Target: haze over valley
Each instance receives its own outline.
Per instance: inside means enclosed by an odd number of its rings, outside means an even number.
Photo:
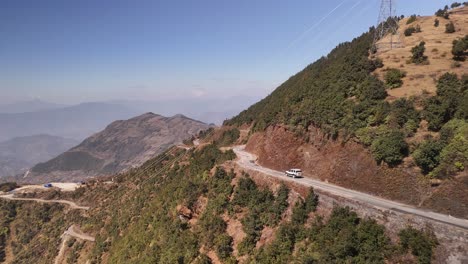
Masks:
[[[0,263],[53,263],[60,264],[137,263],[238,264],[259,263],[468,263],[468,3],[443,1],[347,0],[315,1],[189,1],[185,3],[166,1],[8,1],[0,3],[3,31],[8,40],[0,43],[0,89]]]

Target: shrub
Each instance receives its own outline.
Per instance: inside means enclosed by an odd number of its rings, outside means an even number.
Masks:
[[[453,43],[452,49],[452,53],[454,56],[454,60],[463,61],[464,61],[466,56],[467,56],[468,46],[468,35],[465,35],[465,37],[461,39],[454,40]]]
[[[438,21],[440,20],[436,19],[434,21],[434,27],[438,27],[440,22]]]
[[[356,131],[356,135],[360,142],[366,146],[370,146],[375,137],[375,129],[371,127],[364,127],[366,128],[361,128]]]
[[[411,15],[407,21],[406,25],[407,24],[410,24],[416,21],[417,20],[417,16],[415,15]]]
[[[468,120],[468,103],[461,103],[458,108],[455,116],[458,118]],[[463,96],[461,102],[468,102],[468,90],[466,90],[463,94]]]
[[[448,120],[446,112],[447,112],[447,106],[437,97],[431,97],[426,100],[424,104],[425,104],[424,109],[422,113],[423,114],[423,118],[428,122],[428,126],[429,130],[435,131],[439,131],[443,125]]]
[[[292,212],[291,221],[292,223],[301,225],[304,224],[307,219],[308,214],[306,208],[306,203],[301,199],[299,199],[294,206]]]
[[[463,171],[468,165],[468,123],[463,120],[457,120],[455,119],[450,121],[447,125],[451,125],[452,121],[458,123],[458,128],[455,130],[454,135],[447,146],[441,151],[440,158],[440,165],[434,170],[432,174],[434,177],[443,178],[448,177],[455,174],[460,171]]]
[[[313,188],[310,188],[309,192],[305,200],[299,199],[294,206],[292,212],[291,222],[294,224],[298,224],[301,225],[305,223],[308,218],[309,213],[315,211],[318,205],[318,197],[319,196],[314,193]]]
[[[198,258],[194,260],[193,264],[212,264],[212,262],[210,258],[206,255],[204,254],[200,254]]]
[[[412,137],[417,130],[419,126],[419,125],[415,120],[411,119],[405,123],[403,128],[404,128],[405,135],[408,137]]]
[[[460,128],[464,127],[466,122],[463,120],[457,119],[453,119],[443,126],[441,130],[440,131],[440,139],[447,144],[452,140],[460,129]]]
[[[414,33],[420,33],[421,32],[421,28],[420,25],[416,25],[415,30],[416,28],[416,32]]]
[[[370,100],[378,100],[385,99],[387,96],[387,92],[386,92],[384,84],[377,78],[373,76],[369,76],[358,88],[358,96],[359,100],[363,101]]]
[[[232,144],[235,143],[240,136],[240,132],[239,129],[235,128],[234,128],[224,131],[218,140],[216,140],[215,144],[219,146],[227,146]]]
[[[361,219],[353,212],[348,208],[334,208],[328,222],[323,228],[313,232],[312,238],[316,241],[309,247],[316,248],[319,254],[314,254],[320,257],[319,261],[302,262],[297,263],[385,263],[385,256],[389,253],[390,241],[388,237],[385,233],[385,227],[378,225],[375,221],[369,220]]]
[[[459,61],[455,61],[451,63],[451,68],[457,68],[461,67],[461,63]]]
[[[373,142],[371,146],[371,150],[375,159],[378,163],[382,162],[382,161],[392,166],[400,163],[407,154],[408,149],[408,145],[404,140],[404,134],[398,130],[394,130],[383,134],[376,138]]]
[[[415,110],[413,101],[401,98],[394,101],[391,105],[391,110],[389,114],[386,119],[386,122],[389,127],[398,129],[403,127],[410,120],[414,120],[412,121],[418,122],[420,118],[419,112]]]
[[[289,193],[289,189],[286,185],[282,184],[281,185],[277,192],[274,205],[271,209],[272,214],[273,214],[275,224],[281,220],[282,215],[289,205],[288,200]]]
[[[404,34],[406,36],[410,36],[417,31],[416,30],[414,27],[409,27],[405,29]]]
[[[451,23],[446,24],[445,28],[446,27],[445,33],[454,33],[455,31],[455,24],[454,26],[453,22],[449,22]]]
[[[306,211],[309,213],[311,212],[315,212],[318,205],[319,199],[318,195],[314,192],[313,188],[311,188],[310,187],[309,192],[305,200]]]
[[[13,190],[19,187],[16,182],[8,182],[0,184],[0,192],[8,192]]]
[[[378,68],[382,68],[384,65],[382,59],[378,58],[375,59],[371,61],[372,65],[372,68],[376,69]]]
[[[440,161],[440,153],[444,147],[443,142],[430,139],[430,140],[425,141],[418,145],[417,149],[414,151],[412,155],[414,159],[416,164],[421,168],[423,173],[427,174],[437,167]]]
[[[437,94],[445,105],[447,110],[446,114],[448,119],[452,118],[457,110],[460,103],[460,95],[462,87],[462,84],[455,74],[450,73],[446,73],[440,77],[437,83],[437,91],[436,89]]]
[[[424,231],[417,230],[412,227],[407,227],[399,232],[400,244],[401,248],[405,251],[411,250],[412,254],[418,258],[420,264],[430,264],[432,260],[433,250],[438,244],[437,239],[433,233],[428,231],[422,232]]]
[[[451,8],[454,9],[452,8],[456,8],[462,5],[461,3],[455,2],[451,4]]]
[[[461,92],[465,92],[468,91],[468,74],[463,74],[461,80]]]
[[[401,87],[403,83],[402,78],[403,78],[407,75],[406,74],[405,72],[398,69],[392,68],[386,72],[385,77],[386,86],[392,89],[395,88]]]
[[[424,55],[425,49],[425,43],[424,41],[419,44],[411,49],[412,54],[411,61],[413,63],[417,64],[421,64],[427,61],[427,56]]]
[[[435,14],[436,16],[445,18],[446,19],[447,19],[449,18],[449,14],[447,9],[439,9]]]
[[[215,246],[216,252],[219,258],[223,260],[229,258],[231,255],[233,250],[232,247],[233,240],[232,237],[226,234],[221,234],[221,235],[215,238]]]

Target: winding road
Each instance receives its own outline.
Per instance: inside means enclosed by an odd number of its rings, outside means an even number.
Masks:
[[[90,207],[84,206],[80,206],[73,202],[66,200],[48,200],[37,198],[26,198],[14,197],[14,194],[9,194],[5,195],[0,195],[0,198],[9,200],[26,201],[33,201],[41,203],[59,203],[68,205],[72,209],[85,210],[89,210]]]
[[[89,235],[83,233],[77,226],[73,225],[72,225],[63,233],[62,238],[62,242],[59,247],[59,252],[55,259],[54,264],[56,264],[65,263],[66,259],[65,258],[65,254],[67,247],[68,249],[67,243],[71,238],[80,239],[80,240],[94,242],[95,238]]]
[[[285,176],[284,172],[279,171],[260,166],[256,162],[257,156],[245,151],[245,146],[234,146],[233,150],[236,154],[238,158],[236,162],[241,168],[257,171],[279,179],[285,181],[289,181],[315,188],[334,195],[371,205],[377,208],[410,214],[458,227],[464,229],[468,229],[468,220],[456,218],[451,216],[437,213],[389,200],[341,187],[328,183],[308,178],[299,178],[293,179]]]

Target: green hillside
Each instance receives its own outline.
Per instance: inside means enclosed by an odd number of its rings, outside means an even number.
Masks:
[[[421,167],[423,172],[433,177],[444,178],[455,174],[468,166],[468,136],[466,131],[468,114],[468,75],[459,76],[451,73],[444,74],[437,81],[437,92],[436,96],[424,95],[407,98],[399,98],[393,101],[387,100],[387,89],[400,86],[404,73],[390,69],[383,82],[373,72],[378,68],[386,67],[379,58],[372,59],[371,50],[374,32],[374,27],[354,40],[339,45],[325,57],[318,60],[286,81],[267,97],[230,120],[226,121],[224,125],[234,125],[253,124],[253,132],[262,131],[272,125],[285,125],[295,132],[307,131],[310,126],[319,128],[332,138],[346,141],[353,138],[369,148],[377,162],[384,162],[395,167],[406,157],[412,154],[417,165]],[[423,120],[428,123],[429,129],[434,132],[443,131],[441,137],[432,138],[428,137],[419,142],[410,144],[408,139],[414,136]],[[413,49],[417,56],[424,54],[423,45]]]
[[[82,230],[95,236],[96,242],[67,241],[66,258],[68,264],[88,260],[92,263],[212,263],[215,259],[225,263],[237,263],[241,259],[246,263],[381,263],[397,261],[404,256],[411,255],[421,263],[431,263],[437,242],[431,231],[420,231],[407,227],[399,233],[402,243],[392,243],[384,228],[373,220],[360,218],[348,208],[336,207],[327,220],[315,210],[320,206],[319,196],[310,189],[305,196],[289,201],[291,190],[285,184],[274,190],[257,185],[246,173],[237,173],[221,165],[235,157],[232,151],[222,152],[213,144],[194,151],[171,151],[148,162],[140,168],[116,177],[113,184],[93,183],[72,193],[50,193],[48,198],[71,199],[81,203],[92,204],[92,210],[82,214],[77,211],[66,212],[62,206],[39,205],[28,202],[11,202],[0,200],[0,261],[8,257],[12,263],[51,263],[58,252],[61,234],[72,224],[81,226]],[[239,221],[244,238],[236,243],[227,229],[231,221]],[[265,229],[273,229],[271,243],[258,244]],[[13,256],[8,256],[7,252],[13,252]],[[291,213],[285,213],[290,206]]]

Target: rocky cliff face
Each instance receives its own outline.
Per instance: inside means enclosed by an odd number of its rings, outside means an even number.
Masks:
[[[127,120],[114,122],[102,131],[88,138],[77,146],[51,160],[33,167],[27,181],[62,180],[73,180],[93,176],[114,174],[130,168],[139,166],[152,157],[161,153],[169,147],[181,142],[202,130],[207,129],[208,125],[181,115],[170,117],[165,117],[151,113],[146,114]]]

